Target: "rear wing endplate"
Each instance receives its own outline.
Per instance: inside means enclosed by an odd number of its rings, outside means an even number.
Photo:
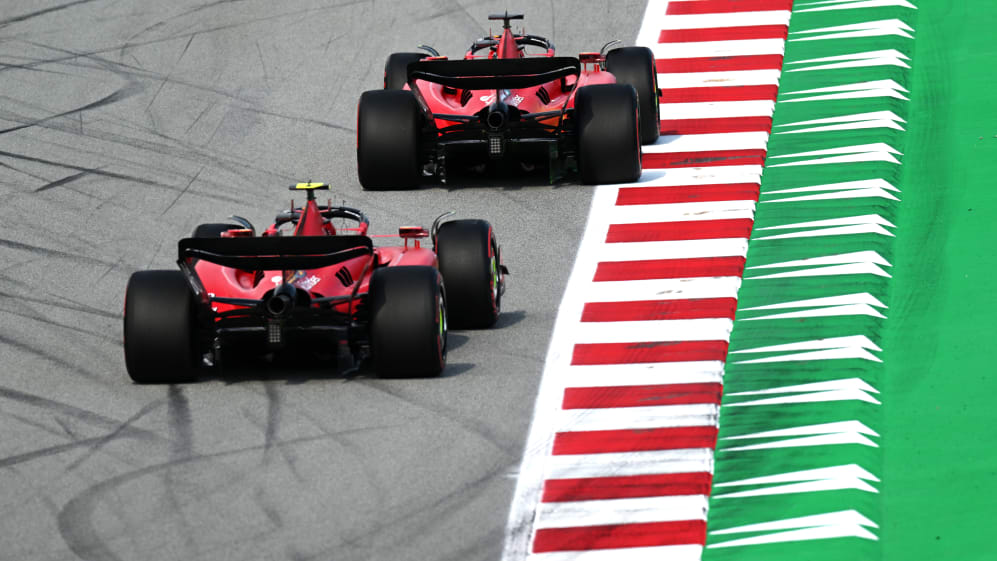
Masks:
[[[411,89],[416,90],[412,81],[419,79],[451,87],[472,90],[497,89],[512,89],[532,87],[571,75],[579,75],[581,71],[579,59],[571,57],[539,57],[533,58],[477,60],[425,60],[409,63],[408,68],[408,80]]]

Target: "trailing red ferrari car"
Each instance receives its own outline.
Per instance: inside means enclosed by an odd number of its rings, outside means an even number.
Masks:
[[[328,189],[324,183],[302,183],[291,188],[306,192],[306,205],[280,212],[272,225],[259,236],[247,219],[231,217],[236,224],[201,224],[191,237],[178,241],[180,271],[155,270],[133,273],[126,290],[124,321],[125,368],[137,383],[172,383],[191,380],[201,368],[221,365],[226,356],[311,351],[338,357],[343,368],[371,364],[378,375],[386,377],[436,376],[446,363],[448,326],[485,329],[498,319],[506,272],[494,232],[484,220],[445,220],[452,212],[438,217],[429,231],[419,226],[402,226],[398,232],[402,245],[375,248],[368,232],[369,220],[355,208],[317,204],[314,191]],[[424,238],[431,239],[432,248],[421,245]]]
[[[359,100],[357,151],[359,181],[365,189],[410,189],[425,177],[434,177],[445,182],[450,168],[511,159],[531,166],[539,162],[549,166],[552,181],[566,172],[576,172],[583,183],[614,183],[635,181],[641,173],[641,144],[655,143],[660,133],[657,80],[653,53],[643,46],[607,49],[619,41],[608,42],[599,52],[580,53],[578,57],[555,56],[555,45],[545,37],[512,32],[510,21],[524,18],[521,14],[489,15],[490,20],[503,20],[502,33],[475,41],[461,60],[449,60],[430,47],[419,46],[428,53],[393,53],[385,65],[384,89],[364,92]],[[543,52],[527,53],[527,48],[539,48]]]

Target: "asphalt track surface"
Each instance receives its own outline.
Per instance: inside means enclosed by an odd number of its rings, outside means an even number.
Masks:
[[[0,559],[97,561],[179,559],[490,560],[500,557],[511,495],[553,321],[587,214],[592,188],[569,184],[550,186],[536,176],[509,186],[428,186],[415,192],[364,193],[355,172],[355,107],[361,91],[380,87],[385,56],[426,43],[455,58],[488,30],[489,11],[527,11],[526,31],[551,37],[562,55],[597,49],[614,37],[632,45],[643,13],[643,2],[349,2],[238,0],[204,2],[4,0],[0,13],[0,474]],[[499,325],[491,331],[451,333],[450,363],[442,379],[393,381],[360,376],[349,380],[325,367],[276,365],[240,369],[182,386],[133,386],[123,368],[120,312],[127,278],[136,270],[174,267],[176,242],[200,223],[220,221],[233,212],[264,226],[289,200],[288,184],[304,180],[328,181],[334,198],[366,210],[376,233],[391,233],[399,224],[427,224],[445,209],[493,222],[512,272]]]

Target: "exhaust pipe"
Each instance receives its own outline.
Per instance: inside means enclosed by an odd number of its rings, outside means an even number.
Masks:
[[[295,286],[287,283],[283,283],[275,289],[273,293],[265,303],[265,308],[268,314],[274,318],[281,318],[289,315],[295,304],[297,294],[297,290]]]
[[[491,106],[485,120],[488,127],[493,131],[498,131],[504,128],[509,120],[509,108],[504,102],[496,100]]]

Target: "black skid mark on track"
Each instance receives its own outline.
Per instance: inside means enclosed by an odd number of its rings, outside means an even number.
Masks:
[[[44,191],[67,184],[90,175],[90,171],[83,171],[46,184],[34,190],[36,193]]]
[[[193,448],[193,437],[192,418],[189,401],[181,386],[171,385],[168,391],[168,420],[170,436],[170,459],[179,460],[192,456]]]
[[[267,382],[263,384],[267,400],[267,416],[264,431],[264,463],[269,462],[271,451],[275,446],[287,464],[289,469],[298,482],[304,482],[305,478],[297,468],[297,459],[292,450],[287,449],[282,446],[277,436],[282,419],[283,398],[275,382]]]
[[[115,419],[109,418],[94,412],[36,395],[0,386],[0,397],[30,405],[82,421],[95,426],[113,430],[120,426],[121,422]],[[123,435],[147,441],[163,441],[163,437],[151,431],[134,427],[127,427]]]
[[[111,384],[98,375],[85,369],[80,365],[71,363],[46,349],[32,344],[19,341],[0,335],[0,343],[29,354],[35,355],[62,368],[69,374],[77,374],[95,382],[106,385]]]
[[[281,418],[281,396],[273,382],[264,382],[264,388],[267,399],[267,413],[266,424],[264,432],[264,451],[269,452],[275,441]]]
[[[156,186],[171,189],[176,189],[171,186],[156,182],[145,178],[101,170],[101,168],[88,168],[71,164],[15,153],[0,150],[0,156],[10,157],[9,158],[45,164],[57,167],[89,173],[110,178],[136,182],[142,184]]]
[[[160,216],[166,215],[164,214],[174,207],[181,197],[187,193],[190,188],[204,170],[205,168],[203,165],[198,171],[191,179],[187,184],[177,195],[173,200],[160,214]]]
[[[168,427],[170,435],[170,444],[169,457],[171,461],[178,462],[193,457],[193,436],[192,417],[189,401],[181,385],[171,385],[168,390]],[[182,481],[174,477],[173,470],[168,469],[163,472],[163,481],[169,506],[179,519],[183,529],[184,543],[186,549],[186,558],[191,558],[195,556],[196,546],[193,529],[197,527],[188,520],[176,492]]]
[[[403,547],[411,543],[416,539],[427,534],[431,526],[444,524],[447,516],[455,516],[464,505],[474,500],[486,488],[486,484],[497,477],[502,477],[516,462],[506,465],[502,465],[490,470],[477,479],[466,483],[428,504],[414,504],[406,508],[395,508],[382,518],[380,523],[357,534],[343,539],[335,545],[307,558],[315,561],[329,559],[345,550],[367,550],[366,546],[361,545],[372,535],[401,531],[401,536],[392,540],[395,544]]]
[[[0,28],[15,23],[26,21],[30,19],[79,5],[92,2],[95,0],[74,0],[74,1],[59,5],[14,17],[0,20]]]
[[[120,343],[119,339],[112,336],[103,331],[85,329],[77,325],[71,325],[58,322],[45,317],[33,310],[29,313],[22,313],[10,310],[0,309],[0,313],[4,313],[23,318],[28,321],[32,321],[78,333],[101,339],[115,344]],[[4,295],[0,292],[0,296]]]
[[[456,411],[430,407],[426,404],[420,403],[395,388],[393,384],[372,380],[362,380],[362,384],[436,416],[449,420],[464,430],[480,437],[510,458],[518,457],[520,452],[518,443],[505,443],[500,440],[487,425],[472,416],[464,415]]]
[[[123,422],[109,434],[101,438],[90,446],[88,450],[83,455],[67,466],[66,471],[70,471],[74,470],[95,453],[108,443],[120,437],[122,433],[136,421],[161,406],[165,400],[158,399],[142,407],[139,411]]]
[[[5,457],[0,460],[0,468],[5,468],[36,459],[48,457],[79,448],[93,445],[105,438],[103,437],[92,437],[94,438],[83,439],[61,444],[38,449],[23,453]]]
[[[45,305],[67,310],[89,314],[111,319],[120,320],[123,314],[110,312],[96,308],[93,308],[77,302],[73,302],[69,304],[55,301],[54,298],[60,297],[52,294],[52,298],[39,298],[0,291],[0,297],[12,299],[18,301]],[[0,274],[0,278],[8,280],[14,280]],[[26,284],[24,288],[29,288]]]
[[[103,540],[94,523],[93,516],[97,507],[105,496],[117,488],[147,475],[155,475],[174,467],[256,452],[264,449],[263,444],[239,449],[187,457],[141,468],[118,475],[91,486],[75,496],[64,505],[56,518],[60,534],[69,549],[78,557],[87,561],[122,561]],[[282,446],[294,446],[311,444],[334,439],[329,434],[293,439],[276,443]],[[336,437],[351,433],[357,433],[371,430],[371,428],[339,432]]]
[[[0,134],[5,134],[38,125],[54,119],[67,116],[81,113],[86,111],[103,107],[128,98],[138,93],[144,89],[139,83],[133,82],[98,100],[74,109],[55,114],[10,128],[0,130]]]

